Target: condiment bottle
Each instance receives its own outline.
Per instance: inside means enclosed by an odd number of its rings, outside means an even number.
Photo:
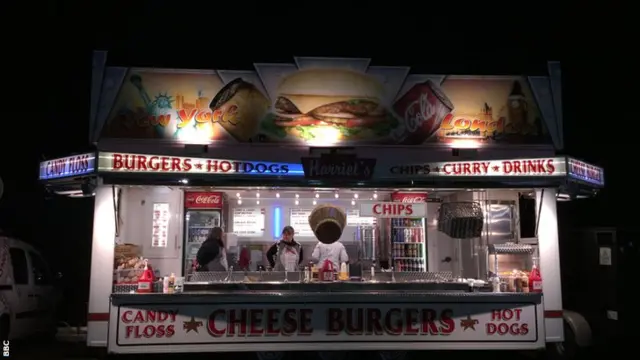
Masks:
[[[314,282],[319,280],[319,274],[317,266],[314,263],[311,268],[312,274],[312,276],[311,280],[314,281]]]
[[[167,276],[166,275],[163,279],[163,293],[165,294],[169,293],[169,277]]]
[[[345,261],[341,265],[339,274],[338,278],[340,281],[344,281],[348,280],[348,267]]]
[[[145,265],[144,270],[138,281],[138,286],[137,293],[149,293],[153,292],[153,283],[154,277],[153,272],[148,264],[147,259],[144,262]]]
[[[529,293],[529,282],[527,277],[525,273],[524,277],[523,275],[520,280],[521,280],[522,292],[525,293]]]
[[[533,267],[528,279],[528,286],[530,291],[533,292],[542,292],[542,280],[540,272],[537,266],[533,264]]]
[[[175,289],[175,274],[173,273],[172,272],[168,279],[168,293],[173,294]]]

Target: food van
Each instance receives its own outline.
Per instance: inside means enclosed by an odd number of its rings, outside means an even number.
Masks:
[[[408,67],[370,66],[368,59],[297,58],[290,64],[256,64],[252,70],[173,70],[106,66],[106,52],[94,53],[91,117],[91,137],[97,151],[48,161],[40,164],[40,178],[50,191],[71,196],[95,196],[87,343],[118,354],[194,352],[256,352],[260,358],[278,359],[293,351],[313,351],[325,359],[343,356],[347,351],[373,351],[385,358],[402,358],[407,351],[477,349],[523,350],[562,349],[563,340],[586,345],[590,331],[579,314],[562,312],[556,202],[592,196],[604,185],[602,168],[556,153],[563,147],[559,64],[551,63],[545,76],[454,76],[413,74]],[[339,240],[349,254],[347,277],[339,281],[323,281],[310,275],[317,238],[309,218],[315,206],[330,204],[341,212]],[[294,239],[304,250],[300,266],[293,271],[270,271],[267,253],[287,225],[295,229]],[[222,227],[228,265],[225,272],[196,271],[196,255],[200,246],[214,227]],[[145,267],[154,271],[151,287],[140,287]],[[169,291],[163,278],[180,279],[180,292]],[[563,331],[565,318],[571,337]]]

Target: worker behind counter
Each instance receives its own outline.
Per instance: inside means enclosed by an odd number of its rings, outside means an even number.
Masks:
[[[319,242],[316,246],[311,257],[312,261],[322,267],[327,259],[332,263],[334,269],[340,269],[342,263],[349,263],[349,258],[345,246],[339,241],[346,223],[346,214],[342,208],[329,204],[317,205],[309,217],[309,224]]]
[[[301,245],[294,240],[294,229],[290,226],[285,226],[282,231],[282,239],[270,247],[266,255],[271,268],[275,271],[296,271],[303,258],[303,249]]]

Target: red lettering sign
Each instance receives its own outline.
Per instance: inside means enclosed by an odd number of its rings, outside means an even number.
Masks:
[[[426,203],[394,202],[381,202],[377,203],[364,203],[360,204],[360,216],[365,216],[383,218],[399,218],[406,217],[421,218],[426,216]]]
[[[185,208],[190,209],[199,208],[218,209],[222,209],[223,199],[223,194],[219,192],[185,192]]]
[[[486,323],[486,335],[493,336],[518,335],[523,336],[529,334],[529,324],[521,322],[522,309],[518,308],[513,309],[496,309],[491,312],[491,322]]]
[[[125,338],[172,338],[175,334],[175,323],[178,310],[127,310],[122,313],[120,321],[127,324],[125,328]]]

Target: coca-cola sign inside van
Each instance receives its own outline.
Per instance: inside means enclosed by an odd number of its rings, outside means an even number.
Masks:
[[[394,192],[391,197],[393,202],[416,203],[422,203],[427,202],[427,193],[400,192]]]
[[[196,208],[217,209],[222,209],[222,193],[218,192],[185,192],[185,208],[192,209]]]

